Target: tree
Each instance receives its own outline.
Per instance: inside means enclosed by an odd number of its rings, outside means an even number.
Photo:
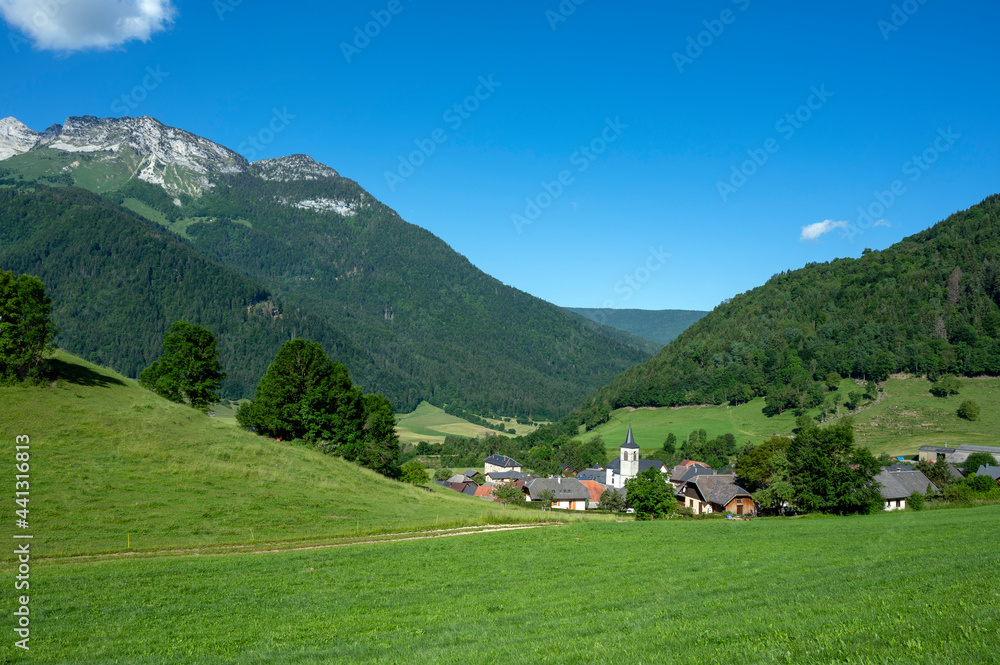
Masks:
[[[625,510],[626,506],[625,500],[619,492],[613,488],[607,488],[600,496],[597,509],[612,512],[621,512]]]
[[[825,385],[828,391],[834,391],[838,389],[840,385],[842,378],[838,372],[832,371],[825,376]]]
[[[521,504],[525,503],[525,498],[523,493],[514,483],[502,482],[494,488],[493,493],[495,498],[501,503],[506,505],[513,504]]]
[[[553,491],[549,489],[545,489],[539,493],[539,499],[541,502],[544,509],[551,509],[553,503],[555,499],[555,495]]]
[[[677,439],[674,433],[670,432],[667,436],[663,444],[663,451],[669,454],[675,453],[676,447]]]
[[[627,503],[639,513],[653,518],[669,516],[676,511],[677,505],[672,486],[667,483],[662,473],[655,468],[651,468],[626,481],[625,486],[627,493]]]
[[[979,419],[980,411],[979,405],[974,400],[966,400],[962,402],[957,411],[958,417],[971,421],[975,421]]]
[[[261,433],[278,438],[301,439],[314,443],[323,452],[337,455],[391,477],[399,477],[400,448],[395,429],[395,414],[388,399],[378,394],[363,395],[361,389],[352,384],[346,366],[331,360],[319,344],[299,339],[284,343],[258,385],[255,399],[242,405],[237,413],[237,421],[244,426],[253,426]]]
[[[450,469],[442,467],[436,470],[434,476],[434,480],[446,480],[451,477],[452,474]]]
[[[923,509],[926,500],[924,495],[915,491],[910,496],[907,501],[907,505],[914,511],[919,511]]]
[[[162,355],[139,375],[141,385],[172,401],[180,403],[188,402],[194,408],[205,410],[210,405],[218,401],[217,391],[226,375],[220,366],[215,336],[204,327],[183,321],[173,323],[164,338]]]
[[[965,461],[962,468],[965,475],[968,476],[977,472],[980,466],[994,466],[998,464],[992,454],[985,452],[973,452]]]
[[[54,350],[53,340],[56,332],[50,322],[51,299],[45,294],[44,284],[36,277],[25,275],[15,277],[13,272],[0,271],[0,382],[9,383],[40,378],[44,367],[44,355]]]
[[[937,397],[946,397],[959,394],[961,386],[957,378],[951,374],[940,378],[930,389],[931,394]]]
[[[953,475],[947,463],[943,462],[938,462],[922,460],[917,463],[916,468],[936,486],[941,489],[953,483],[957,479]]]
[[[978,475],[973,473],[964,482],[976,492],[983,493],[989,492],[997,487],[997,483],[991,477],[984,475]]]
[[[406,483],[410,483],[416,485],[424,485],[429,481],[429,477],[424,466],[415,460],[414,460],[403,465],[401,469],[401,480]]]
[[[813,427],[800,431],[794,440],[789,443],[788,452],[791,483],[795,491],[795,505],[802,510],[841,514],[877,512],[882,506],[883,500],[874,482],[874,477],[882,468],[869,450],[854,446],[853,429],[851,423],[841,423],[824,429]]]

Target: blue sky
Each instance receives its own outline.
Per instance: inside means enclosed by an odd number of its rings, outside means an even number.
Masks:
[[[383,0],[277,4],[235,0],[123,3],[112,0],[9,0],[0,52],[0,116],[12,115],[38,131],[71,115],[148,115],[214,140],[255,159],[304,152],[355,180],[408,221],[431,230],[487,273],[528,292],[563,306],[705,309],[764,282],[774,273],[886,246],[1000,191],[999,45],[994,35],[1000,12],[996,3],[928,0],[807,3],[718,0],[703,3],[554,0],[505,3],[428,3],[417,0]],[[276,112],[288,119],[280,133],[266,131]]]

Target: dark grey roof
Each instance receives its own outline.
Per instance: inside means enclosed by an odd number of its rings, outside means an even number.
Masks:
[[[987,476],[995,480],[1000,479],[1000,466],[991,466],[981,465],[976,472],[977,476]]]
[[[463,491],[463,494],[475,496],[476,491],[478,487],[478,485],[474,483],[467,483]]]
[[[909,471],[914,470],[914,465],[908,464],[894,464],[883,468],[891,472]]]
[[[491,472],[487,474],[490,479],[495,480],[516,480],[528,478],[530,475],[524,472],[510,471],[506,471],[502,472]]]
[[[961,444],[955,449],[961,451],[984,452],[995,454],[1000,454],[1000,447],[983,446],[975,445]]]
[[[512,467],[519,467],[521,465],[511,458],[503,455],[495,454],[486,458],[485,463],[486,463],[507,468]]]
[[[920,471],[910,470],[893,472],[884,470],[873,479],[882,485],[879,490],[885,500],[905,499],[915,492],[923,494],[930,488],[937,492],[937,487],[926,478]]]
[[[956,480],[960,480],[964,479],[964,474],[953,464],[947,462],[947,467],[949,470],[951,476]]]
[[[473,482],[470,477],[463,474],[456,474],[447,479],[449,483],[464,483]]]
[[[714,475],[715,471],[711,468],[707,468],[697,465],[690,465],[686,467],[683,467],[679,476],[671,476],[671,482],[682,483],[702,475]],[[672,473],[677,473],[676,467]]]
[[[638,472],[641,473],[651,468],[655,468],[659,469],[665,465],[665,463],[659,460],[652,460],[638,459]],[[615,472],[620,474],[621,470],[621,458],[617,458],[609,463],[607,467]]]
[[[946,447],[932,446],[926,445],[928,446],[921,446],[919,449],[920,452],[951,453],[957,449]]]
[[[474,471],[476,470],[470,468],[465,471],[463,475],[467,476],[468,478],[472,478],[476,475],[481,475],[478,471]]]
[[[556,501],[571,501],[586,500],[590,498],[590,491],[583,483],[576,479],[556,478],[537,478],[532,480],[525,485],[531,500],[538,500],[541,493],[546,490],[552,491]]]
[[[633,436],[631,424],[629,424],[628,432],[625,443],[621,445],[621,448],[638,449],[639,447],[635,442]]]
[[[596,481],[601,483],[605,483],[607,479],[607,474],[605,469],[588,468],[581,471],[577,474],[576,479],[581,480],[587,480]]]

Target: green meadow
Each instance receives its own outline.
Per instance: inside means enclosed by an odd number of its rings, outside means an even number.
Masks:
[[[36,531],[35,544],[41,556],[68,556],[103,552],[146,551],[345,539],[374,534],[543,519],[538,511],[501,509],[494,503],[457,494],[434,485],[422,488],[397,482],[306,446],[274,441],[233,427],[226,418],[212,418],[185,406],[168,402],[121,376],[61,352],[54,358],[59,377],[51,386],[0,388],[0,438],[11,451],[16,435],[30,436],[30,523]],[[13,526],[11,519],[0,532],[9,539]]]
[[[886,382],[880,401],[851,414],[841,405],[841,417],[851,417],[855,423],[856,441],[877,453],[884,452],[894,455],[914,455],[920,446],[953,444],[1000,445],[1000,378],[959,379],[962,388],[959,395],[942,398],[932,396],[929,391],[932,384],[924,378],[893,378]],[[671,408],[620,409],[613,412],[610,421],[583,435],[586,440],[600,434],[610,450],[615,449],[624,441],[630,422],[636,441],[643,450],[659,449],[670,432],[674,433],[680,442],[694,430],[705,429],[710,439],[726,433],[734,433],[740,446],[749,441],[756,445],[772,435],[791,436],[796,417],[791,411],[769,418],[763,414],[764,400],[759,398],[739,406],[702,406]],[[972,399],[980,405],[982,413],[978,421],[972,422],[960,419],[955,412],[964,399]],[[844,380],[838,393],[845,399],[850,391],[863,390],[853,380]],[[820,410],[812,408],[806,415],[815,416]]]
[[[474,437],[500,434],[495,430],[486,428],[449,414],[427,402],[421,402],[413,412],[397,415],[397,432],[403,444],[414,444],[424,441],[431,443],[443,443],[447,435],[455,435]],[[519,436],[535,431],[536,426],[486,419],[496,425],[502,424],[508,430],[513,426]]]
[[[36,562],[32,570],[32,651],[20,660],[8,639],[0,648],[6,662],[172,664],[466,663],[472,661],[515,663],[810,663],[997,663],[1000,650],[1000,590],[995,583],[1000,557],[996,544],[1000,506],[836,518],[584,523],[478,535],[297,552]],[[2,615],[9,618],[14,607],[8,593]]]

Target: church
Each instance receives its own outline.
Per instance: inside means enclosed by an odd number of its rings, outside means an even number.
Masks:
[[[657,460],[647,460],[639,458],[639,447],[635,442],[630,424],[625,442],[620,446],[620,455],[607,466],[606,484],[617,489],[623,488],[626,481],[651,468],[655,468],[665,474],[669,474],[669,470],[664,462]]]

